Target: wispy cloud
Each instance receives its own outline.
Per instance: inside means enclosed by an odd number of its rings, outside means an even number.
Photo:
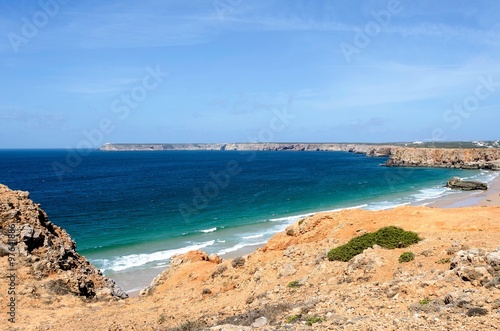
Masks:
[[[45,128],[62,127],[66,127],[68,123],[68,119],[65,114],[61,113],[55,113],[33,112],[26,111],[21,109],[6,107],[0,107],[0,122],[12,122],[23,123],[26,127],[36,129]]]

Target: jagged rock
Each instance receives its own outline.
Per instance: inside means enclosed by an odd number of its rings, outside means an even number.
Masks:
[[[454,177],[447,182],[446,187],[448,187],[454,189],[458,189],[466,191],[477,190],[487,190],[487,185],[483,183],[475,181],[464,181],[457,177]]]
[[[95,293],[107,293],[112,296],[125,299],[128,295],[118,288],[114,282],[107,279],[87,260],[76,252],[76,245],[66,231],[51,223],[43,210],[29,199],[29,193],[20,191],[12,191],[6,186],[0,184],[0,228],[5,229],[15,227],[16,243],[13,247],[19,265],[26,266],[34,279],[42,281],[49,279],[49,281],[44,283],[44,287],[51,293],[58,295],[70,294],[90,298],[102,298]],[[0,244],[3,248],[8,241],[7,233],[2,231],[0,235]],[[110,291],[102,291],[106,288]]]
[[[488,288],[499,286],[500,280],[500,252],[499,250],[487,253],[485,251],[477,249],[471,249],[467,251],[462,250],[456,253],[454,257],[451,260],[450,265],[450,269],[463,280],[470,282],[475,286],[484,286]]]

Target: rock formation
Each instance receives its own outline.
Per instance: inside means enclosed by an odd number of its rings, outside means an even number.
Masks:
[[[212,144],[208,143],[206,144],[106,144],[101,147],[102,151],[148,151],[171,150],[185,150],[189,151],[200,150],[215,150],[238,151],[344,151],[359,154],[364,154],[376,157],[389,156],[391,151],[391,146],[387,145],[357,144],[341,144],[319,143],[241,143],[219,144]]]
[[[76,245],[67,232],[51,222],[43,210],[29,199],[29,192],[13,191],[0,184],[0,256],[10,256],[15,263],[14,267],[18,270],[19,277],[23,274],[29,275],[21,282],[25,284],[31,283],[30,292],[35,293],[46,292],[54,294],[70,294],[91,299],[97,299],[109,297],[125,298],[129,296],[113,283],[113,281],[106,278],[87,260],[76,252]]]
[[[468,149],[453,149],[415,148],[400,148],[398,147],[391,150],[391,155],[386,164],[388,166],[421,167],[455,168],[468,169],[479,169],[500,170],[500,148]]]
[[[486,190],[488,189],[487,184],[481,182],[473,181],[464,181],[462,180],[458,177],[454,177],[447,182],[446,187],[448,187],[454,189],[458,189],[466,191],[477,190]]]

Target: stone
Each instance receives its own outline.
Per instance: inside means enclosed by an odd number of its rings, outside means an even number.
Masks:
[[[466,313],[466,315],[470,317],[477,316],[484,316],[488,314],[489,313],[487,309],[481,308],[470,308]]]
[[[241,257],[236,257],[238,258],[233,259],[231,263],[232,267],[234,268],[238,268],[244,266],[246,261],[245,262],[245,258]]]
[[[253,322],[251,326],[254,328],[258,328],[263,327],[268,324],[268,321],[266,317],[260,317]]]
[[[279,271],[279,275],[282,277],[286,277],[291,276],[295,274],[296,274],[297,270],[290,264],[286,264],[286,265],[282,267]]]
[[[454,177],[448,181],[446,185],[446,187],[448,187],[454,189],[458,189],[466,191],[477,190],[486,190],[488,189],[487,185],[481,182],[473,181],[464,181],[462,180],[458,177]]]

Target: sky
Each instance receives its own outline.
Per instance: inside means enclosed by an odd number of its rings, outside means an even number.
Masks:
[[[488,140],[500,140],[500,2],[493,0],[472,1],[460,0],[362,0],[145,0],[141,1],[13,0],[0,0],[0,148],[76,148],[97,147],[105,143],[344,142],[366,142]]]

